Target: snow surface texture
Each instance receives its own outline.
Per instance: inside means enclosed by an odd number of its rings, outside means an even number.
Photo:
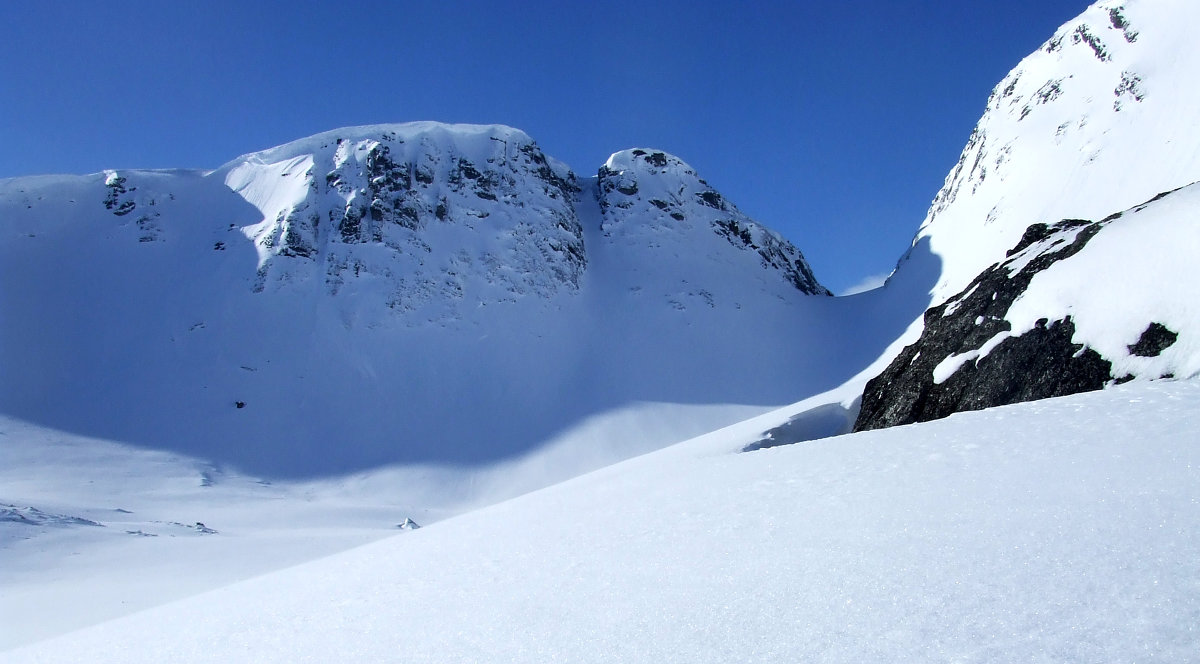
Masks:
[[[1200,20],[1200,4],[1190,0],[1105,0],[1062,27],[1039,50],[1023,60],[993,89],[983,116],[930,209],[913,245],[924,255],[930,253],[943,261],[933,300],[936,305],[966,287],[985,267],[1003,259],[1005,251],[1016,244],[1030,223],[1053,223],[1068,218],[1099,219],[1200,179],[1200,88],[1193,84],[1200,67],[1200,49],[1196,49],[1194,27]]]
[[[954,416],[940,421],[740,454],[735,451],[795,413],[784,410],[509,501],[333,556],[2,654],[3,662],[269,661],[829,661],[834,662],[1191,661],[1198,650],[1200,612],[1200,452],[1193,435],[1200,426],[1200,381],[1162,381]]]
[[[613,414],[591,418],[527,455],[478,467],[419,465],[397,466],[303,482],[270,481],[213,465],[211,461],[63,433],[0,417],[0,645],[0,650],[55,635],[362,544],[391,534],[409,518],[422,526],[516,496],[662,446],[662,441],[681,440],[763,412],[763,408],[643,404]]]

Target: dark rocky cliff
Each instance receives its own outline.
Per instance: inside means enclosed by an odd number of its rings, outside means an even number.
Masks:
[[[954,413],[1094,390],[1130,379],[1130,375],[1115,376],[1112,362],[1093,349],[1074,341],[1076,325],[1071,316],[1038,319],[1032,329],[1015,335],[1007,316],[1014,302],[1023,295],[1036,275],[1080,253],[1106,226],[1122,218],[1121,212],[1099,221],[1064,220],[1052,225],[1041,223],[1030,225],[1018,244],[1007,252],[1007,258],[981,272],[966,289],[924,313],[924,329],[919,340],[903,350],[883,372],[866,384],[854,432],[942,418]],[[1178,335],[1160,322],[1148,321],[1139,341],[1127,347],[1131,356],[1154,357],[1173,344]],[[1146,205],[1167,195],[1161,194]]]

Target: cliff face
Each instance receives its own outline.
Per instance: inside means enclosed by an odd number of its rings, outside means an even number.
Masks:
[[[578,290],[587,262],[582,226],[576,212],[578,185],[575,176],[564,166],[548,158],[531,138],[518,130],[497,126],[462,126],[416,123],[334,131],[235,160],[218,171],[228,186],[261,211],[262,220],[243,229],[254,242],[260,258],[257,290],[279,288],[289,281],[319,280],[329,295],[370,282],[389,308],[414,320],[453,320],[464,308],[531,295],[545,297]]]

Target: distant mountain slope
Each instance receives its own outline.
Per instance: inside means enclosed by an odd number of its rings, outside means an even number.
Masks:
[[[622,252],[646,251],[676,243],[678,237],[691,236],[706,242],[695,247],[698,261],[695,270],[711,269],[747,258],[729,250],[729,246],[754,254],[766,273],[762,280],[782,279],[805,294],[830,295],[829,291],[818,283],[811,269],[798,249],[785,239],[746,216],[677,157],[652,149],[632,149],[616,153],[599,169],[597,181],[602,233],[607,243],[619,246]],[[672,256],[673,262],[686,257]]]
[[[868,296],[847,307],[828,298],[797,248],[742,213],[679,159],[657,150],[629,150],[614,155],[595,178],[579,178],[522,132],[508,127],[414,123],[339,129],[238,158],[212,172],[120,170],[85,176],[48,176],[0,181],[0,374],[0,413],[81,434],[181,452],[263,475],[318,475],[399,463],[482,463],[521,455],[593,416],[659,403],[779,405],[837,384],[875,357],[924,302],[886,303]],[[862,325],[870,311],[882,311],[891,324]]]

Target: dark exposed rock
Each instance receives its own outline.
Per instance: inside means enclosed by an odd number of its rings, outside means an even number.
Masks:
[[[644,156],[645,159],[650,165],[661,168],[666,166],[668,162],[665,154],[661,152],[655,152]]]
[[[1034,276],[1055,263],[1078,253],[1103,227],[1121,216],[1115,214],[1101,221],[1065,220],[1053,225],[1032,224],[1005,260],[984,270],[967,288],[944,303],[925,311],[923,333],[917,342],[903,350],[884,372],[867,383],[854,430],[859,431],[941,418],[953,413],[1099,389],[1112,380],[1111,363],[1093,350],[1072,342],[1075,326],[1070,317],[1055,321],[1039,320],[1033,329],[1021,335],[1002,338],[1012,327],[1005,317],[1014,301],[1025,291]],[[935,382],[934,368],[954,356],[965,356],[961,365],[941,382]],[[999,337],[1003,339],[986,353],[980,352],[985,344]]]
[[[1178,334],[1172,331],[1160,323],[1152,322],[1146,329],[1135,344],[1128,346],[1130,353],[1136,356],[1145,357],[1156,357],[1164,350],[1174,344],[1178,338]]]
[[[1066,219],[1052,226],[1042,223],[1034,223],[1027,228],[1018,244],[1005,253],[1007,258],[1022,251],[1034,243],[1044,240],[1054,233],[1066,229],[1090,224],[1091,222],[1086,220]]]
[[[735,246],[758,253],[762,266],[778,270],[789,283],[802,292],[811,295],[832,295],[829,291],[819,284],[811,268],[798,249],[788,241],[764,229],[733,219],[719,219],[712,222],[714,232],[724,237]]]
[[[1006,339],[977,362],[968,361],[941,384],[933,382],[933,366],[953,353],[942,355],[946,347],[931,343],[918,347],[910,346],[896,361],[907,360],[907,366],[898,368],[895,362],[883,374],[869,382],[864,392],[862,406],[853,430],[858,431],[939,419],[955,413],[1100,389],[1111,379],[1111,363],[1093,350],[1072,342],[1074,324],[1069,316],[1048,324],[1042,319],[1030,332]]]
[[[722,210],[726,209],[725,205],[721,196],[716,191],[706,191],[701,193],[697,194],[698,199],[706,206]]]
[[[1139,33],[1133,30],[1127,19],[1123,14],[1123,8],[1119,7],[1114,7],[1109,10],[1109,17],[1113,28],[1121,30],[1127,42],[1132,43],[1137,40]]]
[[[476,180],[480,178],[482,174],[469,162],[467,160],[460,158],[458,164],[458,170],[461,175],[467,179]]]
[[[737,220],[730,219],[713,221],[714,231],[728,239],[735,244],[739,243],[743,246],[758,249],[752,243],[752,236],[749,229],[739,224]]]
[[[1073,43],[1077,44],[1081,43],[1085,43],[1091,48],[1097,59],[1105,62],[1111,60],[1111,56],[1108,51],[1106,46],[1096,34],[1092,33],[1089,26],[1085,24],[1079,26],[1071,36]]]
[[[1114,89],[1114,95],[1117,99],[1114,102],[1114,111],[1121,111],[1123,107],[1123,98],[1140,102],[1144,101],[1146,95],[1141,86],[1142,80],[1140,76],[1131,72],[1126,71],[1122,73],[1121,81]]]

